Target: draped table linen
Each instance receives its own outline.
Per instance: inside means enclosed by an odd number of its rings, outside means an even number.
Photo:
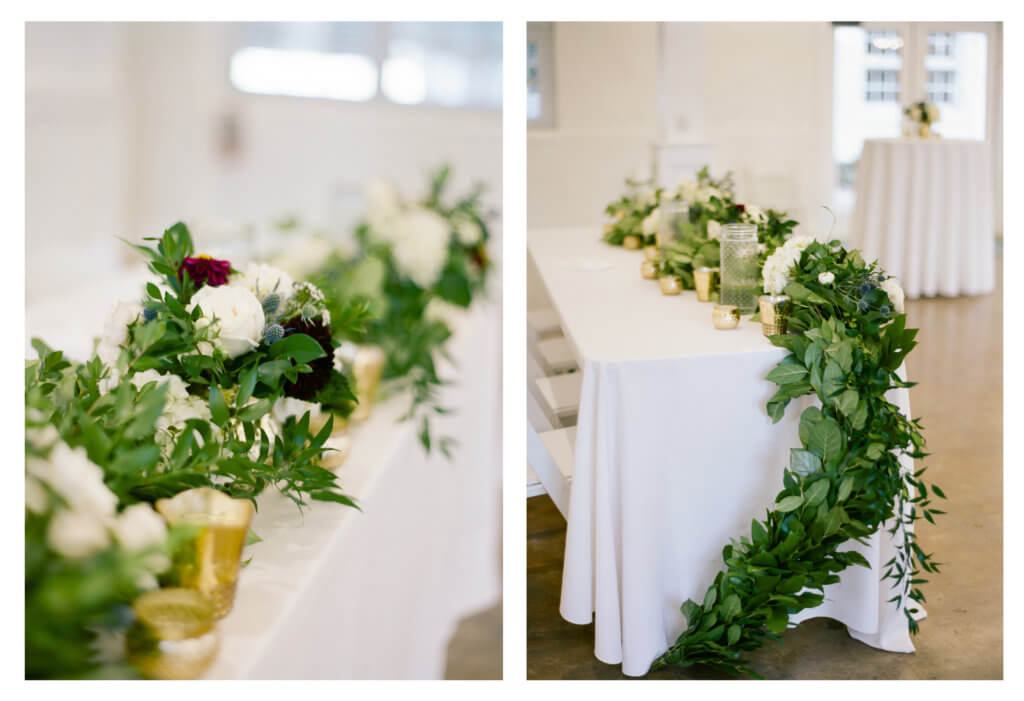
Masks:
[[[558,312],[583,374],[559,613],[571,623],[595,623],[595,656],[603,662],[622,665],[624,675],[641,676],[686,627],[680,607],[688,597],[699,601],[722,565],[721,547],[749,532],[751,518],[763,518],[779,490],[791,447],[798,447],[799,413],[815,400],[811,397],[792,402],[780,424],[772,425],[764,406],[777,387],[763,378],[787,353],[766,341],[759,324],[744,318],[737,330],[719,331],[711,325],[712,304],[698,302],[693,291],[676,296],[661,296],[656,282],[640,278],[641,254],[603,244],[594,228],[530,231],[529,251]],[[852,567],[841,574],[842,581],[825,589],[825,603],[792,619],[831,616],[847,625],[851,636],[884,650],[913,652],[904,613],[889,602],[891,583],[881,581],[882,565],[893,555],[891,539],[885,533],[873,535],[867,547],[851,543],[872,565],[871,569]],[[908,391],[895,390],[889,398],[909,412]]]
[[[850,234],[851,247],[862,249],[867,260],[877,259],[887,272],[900,280],[907,297],[978,295],[991,292],[995,285],[995,238],[993,214],[994,203],[990,148],[986,142],[974,140],[934,139],[871,139],[865,141],[857,175],[857,192]]]

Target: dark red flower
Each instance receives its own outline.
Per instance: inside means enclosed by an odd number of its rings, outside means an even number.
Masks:
[[[485,247],[481,245],[471,250],[471,256],[473,260],[480,269],[482,269],[486,266],[488,259]]]
[[[286,382],[284,390],[287,396],[309,401],[313,400],[319,392],[330,380],[333,369],[333,346],[331,340],[332,334],[330,328],[323,324],[319,318],[307,322],[300,316],[282,323],[287,336],[296,333],[302,333],[308,335],[318,342],[326,354],[325,356],[309,362],[312,372],[299,374],[295,383]]]
[[[745,211],[745,205],[743,204],[736,204],[735,207],[738,213],[744,213]]]
[[[185,258],[178,272],[180,277],[183,270],[188,272],[190,279],[199,287],[206,285],[216,287],[225,284],[231,271],[230,261],[218,260],[206,255]]]

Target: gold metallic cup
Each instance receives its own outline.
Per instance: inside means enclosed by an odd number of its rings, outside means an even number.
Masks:
[[[208,486],[184,491],[169,499],[159,499],[154,506],[171,526],[192,526],[198,531],[175,554],[171,571],[172,578],[178,586],[197,591],[212,604],[214,617],[220,619],[231,611],[239,573],[241,556],[253,511],[251,501],[233,498]]]
[[[358,404],[350,416],[353,421],[362,421],[368,418],[372,411],[374,401],[386,361],[386,357],[382,349],[376,346],[359,346],[352,357],[351,368]]]
[[[787,295],[761,295],[758,299],[763,334],[768,336],[787,333],[787,319],[791,304],[791,298]]]
[[[682,292],[682,281],[680,276],[670,275],[664,275],[659,278],[659,286],[662,294],[667,296],[678,295]]]
[[[659,248],[655,245],[648,245],[643,247],[643,251],[645,259],[657,262],[660,259],[661,255]]]
[[[133,604],[134,620],[126,635],[125,642],[126,659],[147,678],[164,680],[181,679],[194,679],[202,675],[216,657],[220,643],[220,637],[214,625],[214,609],[212,604],[195,590],[179,588],[154,589],[139,596]]]
[[[635,250],[641,248],[643,242],[641,238],[634,234],[627,234],[623,240],[623,247],[630,250]]]
[[[704,266],[694,270],[695,287],[698,300],[702,302],[706,302],[710,301],[712,292],[717,288],[720,269],[717,267],[708,267]]]
[[[918,134],[920,138],[925,139],[930,137],[931,131],[930,124],[923,123],[918,125]]]
[[[642,263],[641,270],[642,278],[650,280],[657,279],[659,274],[659,268],[657,262],[650,260],[644,260]]]
[[[713,324],[716,329],[733,329],[738,326],[740,319],[740,315],[739,308],[735,305],[724,305],[716,304],[713,309],[712,316]]]

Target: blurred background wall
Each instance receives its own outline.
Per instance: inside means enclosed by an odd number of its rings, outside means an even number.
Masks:
[[[419,196],[426,186],[428,173],[444,162],[453,166],[453,188],[463,190],[476,180],[487,184],[486,202],[497,210],[501,200],[501,24],[493,23],[199,23],[29,23],[26,30],[26,302],[29,307],[54,292],[89,283],[137,257],[117,239],[157,234],[179,219],[198,227],[205,240],[231,235],[241,224],[268,224],[273,219],[292,214],[319,225],[346,227],[359,209],[362,183],[373,177],[389,178],[406,194]],[[353,79],[323,86],[323,55],[350,55]],[[246,92],[238,86],[286,93],[290,80],[298,92],[348,95],[348,100]],[[236,60],[246,48],[263,50],[244,66]]]

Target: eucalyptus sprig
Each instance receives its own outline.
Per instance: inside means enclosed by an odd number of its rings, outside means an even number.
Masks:
[[[917,632],[917,603],[924,603],[921,572],[938,573],[940,565],[919,546],[912,524],[921,517],[931,522],[943,511],[933,506],[933,498],[946,498],[942,490],[921,480],[924,469],[909,471],[902,467],[900,457],[919,459],[927,456],[919,420],[908,419],[886,397],[887,391],[914,386],[900,378],[898,370],[916,343],[916,329],[908,329],[882,285],[885,275],[873,264],[865,264],[859,253],[831,244],[811,243],[801,255],[796,271],[784,292],[793,299],[789,335],[771,336],[771,343],[791,351],[766,377],[780,387],[767,404],[768,414],[778,423],[791,400],[812,393],[821,404],[804,409],[799,422],[800,447],[792,449],[781,490],[763,519],[753,519],[750,532],[722,548],[724,567],[700,602],[688,601],[681,607],[688,627],[653,666],[703,664],[730,674],[758,675],[742,655],[780,637],[793,614],[823,602],[825,586],[839,582],[839,572],[852,565],[871,566],[859,553],[838,549],[851,540],[862,541],[884,527],[901,542],[897,555],[885,564],[884,578],[892,579],[896,594],[889,600],[905,612],[910,632]]]

